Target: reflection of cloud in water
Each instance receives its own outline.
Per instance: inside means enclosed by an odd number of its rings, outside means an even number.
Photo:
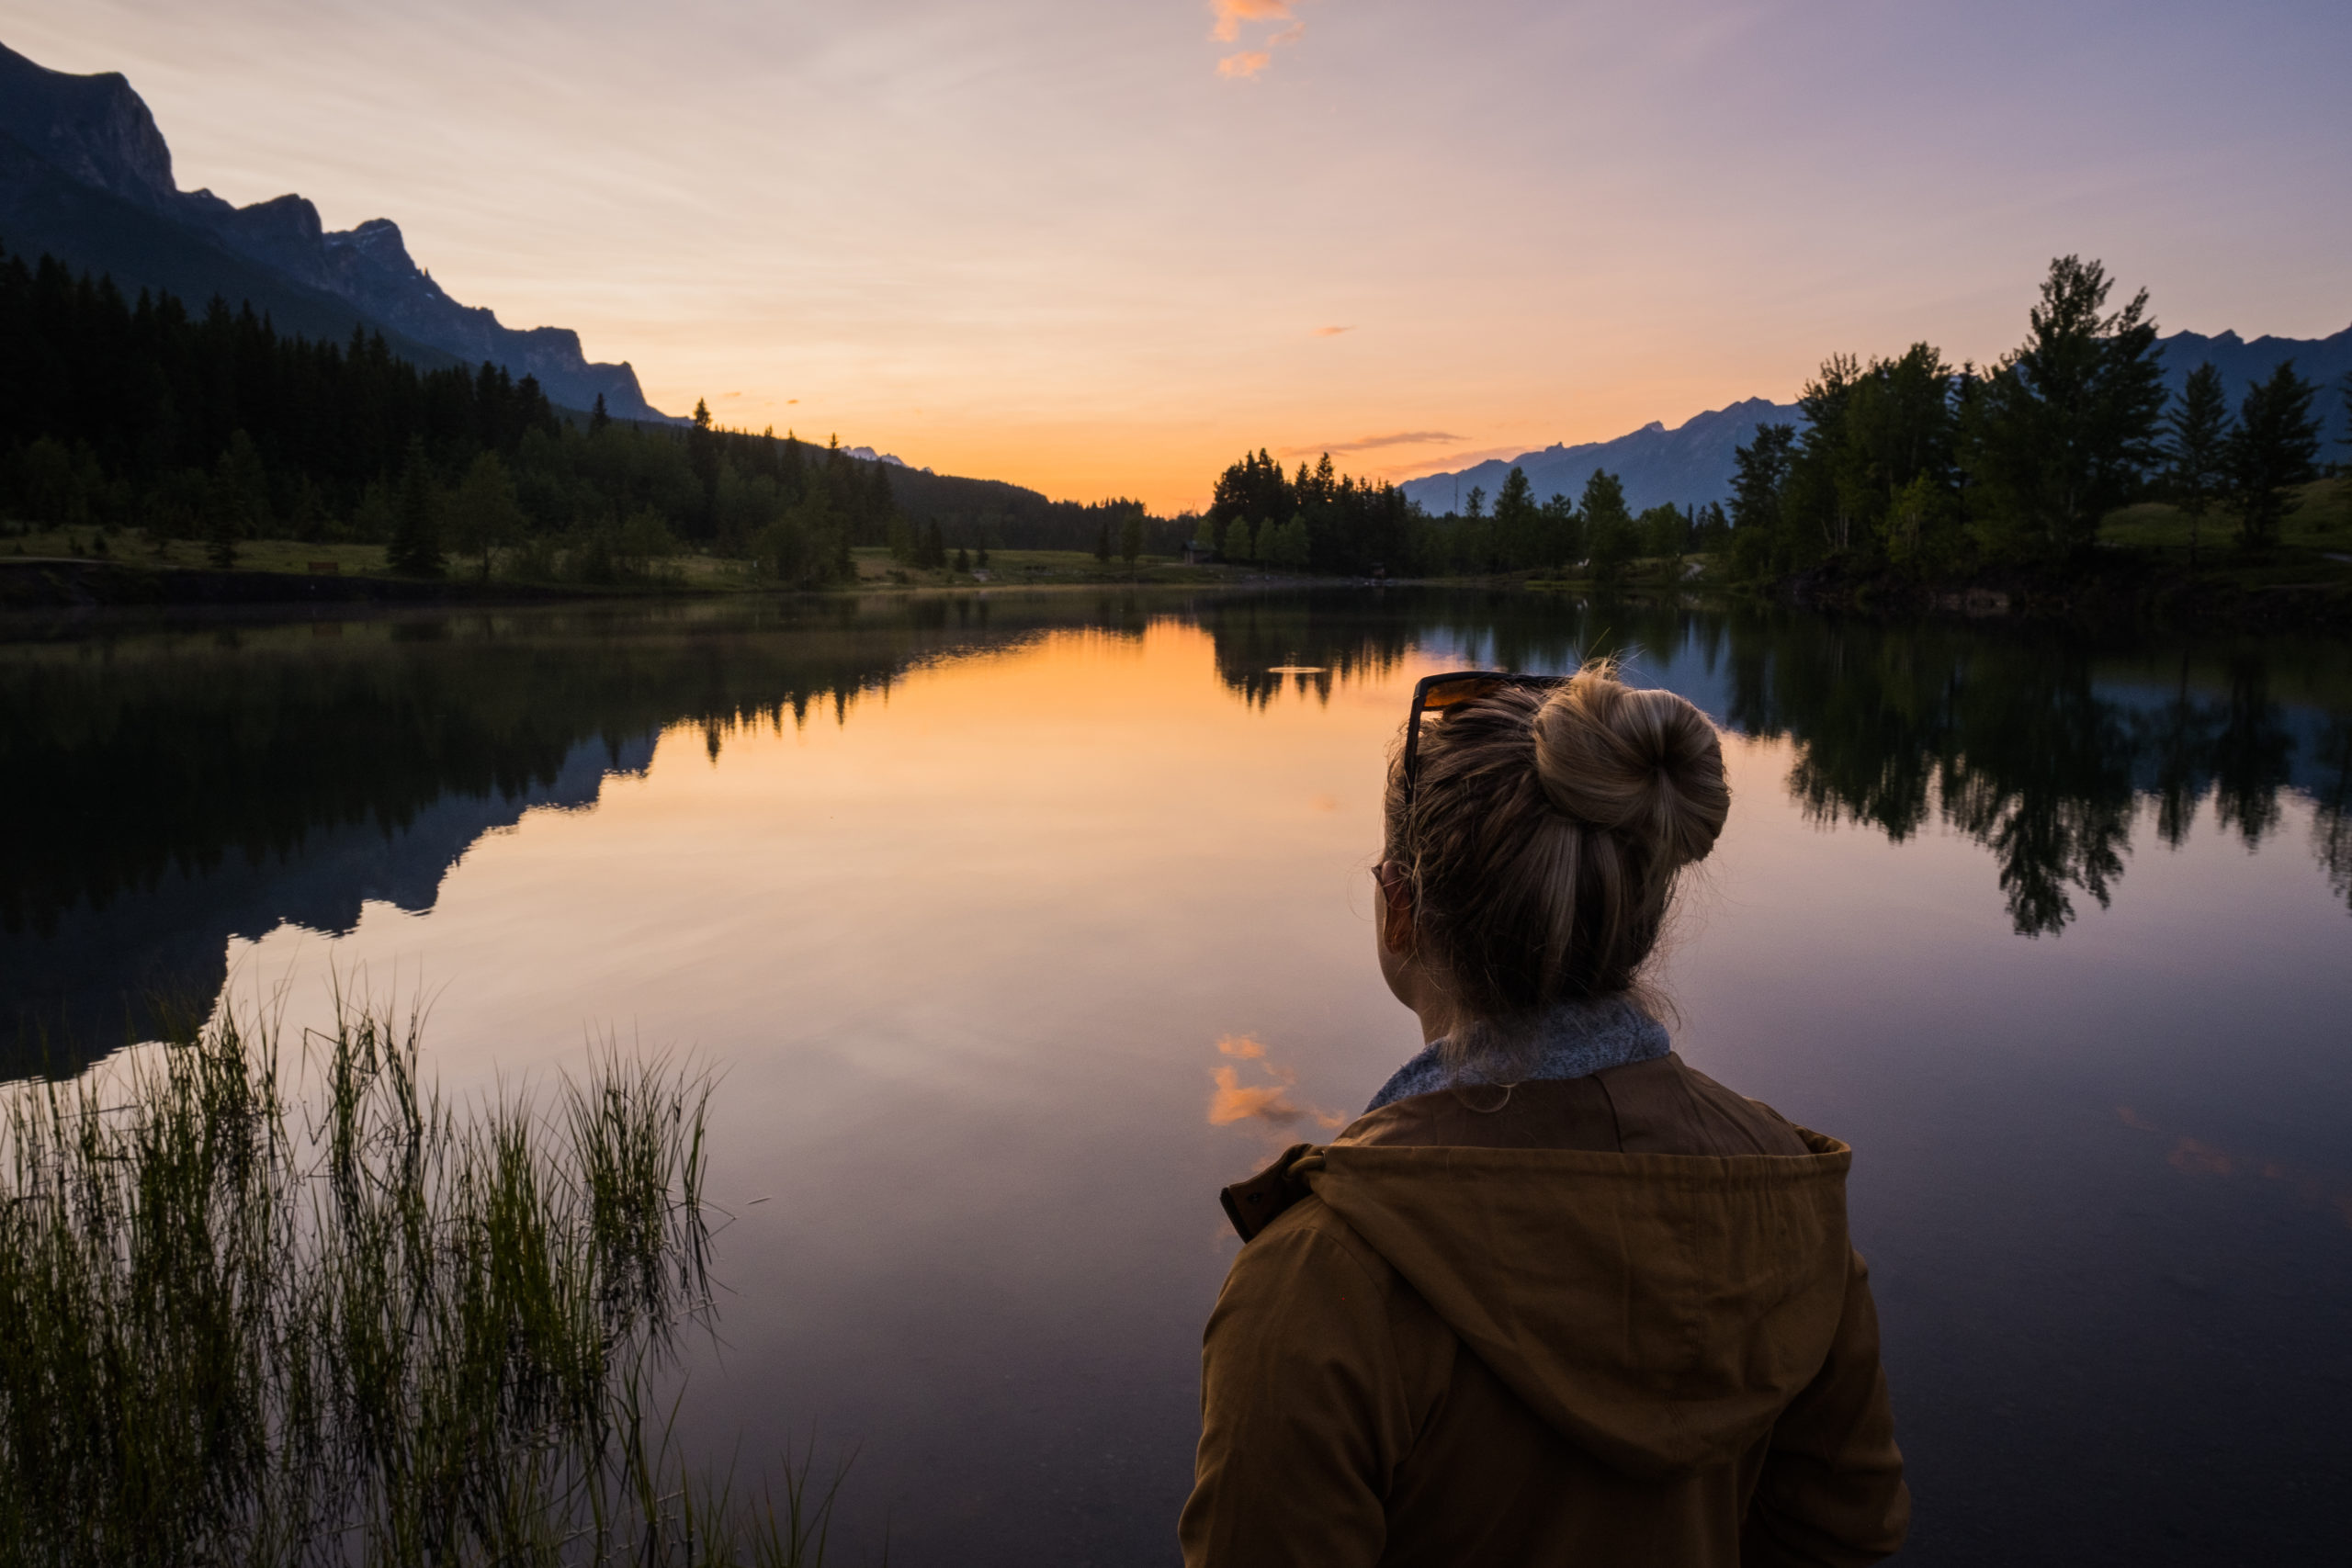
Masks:
[[[1256,1072],[1272,1081],[1245,1085],[1241,1080],[1243,1069],[1231,1064],[1216,1066],[1212,1074],[1214,1086],[1207,1114],[1209,1124],[1222,1127],[1250,1121],[1276,1130],[1286,1130],[1310,1119],[1326,1130],[1344,1125],[1345,1117],[1296,1104],[1287,1095],[1298,1077],[1295,1070],[1268,1061],[1265,1045],[1248,1036],[1227,1036],[1216,1043],[1219,1055],[1241,1062],[1256,1064]]]
[[[2165,1157],[2167,1164],[2186,1176],[2224,1179],[2245,1176],[2289,1185],[2306,1206],[2332,1208],[2352,1227],[2352,1190],[2338,1174],[2315,1171],[2278,1159],[2245,1155],[2188,1134],[2177,1134]],[[2128,1106],[2117,1106],[2115,1114],[2123,1124],[2140,1131],[2161,1134],[2168,1130]]]

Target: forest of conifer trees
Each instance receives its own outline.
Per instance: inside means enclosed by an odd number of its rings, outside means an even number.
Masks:
[[[599,406],[579,417],[553,408],[536,381],[496,367],[423,368],[391,355],[379,334],[331,344],[277,333],[267,319],[217,299],[198,313],[169,296],[127,299],[108,281],[0,253],[0,516],[68,529],[137,530],[155,540],[203,540],[216,565],[234,565],[242,543],[256,538],[382,543],[393,570],[417,576],[499,569],[518,577],[621,581],[687,549],[747,562],[777,584],[819,587],[852,577],[851,547],[887,545],[907,565],[944,565],[950,548],[1088,548],[1105,526],[1149,549],[1174,550],[1185,536],[1134,502],[1057,502],[1007,484],[936,477],[777,435],[719,429],[704,405],[685,428],[615,422]]]
[[[2177,396],[2168,397],[2145,290],[2110,310],[2113,282],[2098,261],[2056,258],[2030,314],[2027,341],[1993,367],[1952,366],[1924,342],[1890,359],[1833,355],[1800,395],[1803,424],[1767,424],[1738,452],[1730,509],[1736,572],[1758,581],[1821,566],[1927,580],[1961,579],[1982,568],[2083,562],[2115,510],[2147,499],[2172,502],[2197,525],[2210,510],[2241,556],[2258,557],[2275,547],[2295,491],[2315,479],[2327,411],[2290,359],[2248,389],[2233,415],[2213,367],[2199,367]],[[2345,412],[2352,420],[2352,385],[2346,386]]]

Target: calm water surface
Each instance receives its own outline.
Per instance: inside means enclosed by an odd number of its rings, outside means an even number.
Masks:
[[[445,1087],[469,1092],[575,1068],[601,1035],[689,1053],[719,1074],[711,1189],[726,1211],[718,1338],[687,1368],[688,1438],[752,1470],[788,1443],[848,1453],[850,1559],[969,1563],[1166,1563],[1190,1472],[1199,1330],[1233,1250],[1215,1194],[1281,1145],[1345,1122],[1419,1039],[1376,979],[1367,913],[1382,758],[1418,674],[1473,663],[1557,671],[1604,649],[1729,724],[1735,812],[1680,923],[1666,974],[1686,1058],[1856,1148],[1852,1224],[1873,1269],[1918,1517],[1908,1562],[2345,1562],[2352,1534],[2352,649],[2266,641],[2094,645],[2010,628],[1894,631],[1780,616],[1392,592],[1203,601],[1066,595],[531,614],[149,630],[24,627],[0,651],[7,836],[0,855],[0,990],[18,1012],[6,1073],[62,1072],[153,1027],[143,997],[276,998],[293,1025],[324,1013],[331,986],[433,998],[429,1047]]]

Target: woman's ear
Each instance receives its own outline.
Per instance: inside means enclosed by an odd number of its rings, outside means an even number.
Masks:
[[[1383,946],[1401,956],[1411,956],[1418,947],[1411,885],[1402,869],[1394,861],[1384,861],[1374,870],[1380,895],[1379,921]]]

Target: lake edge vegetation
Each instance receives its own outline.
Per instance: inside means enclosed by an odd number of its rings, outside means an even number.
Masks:
[[[606,1046],[546,1104],[507,1095],[461,1111],[418,1077],[419,1016],[339,1009],[333,1033],[303,1037],[310,1091],[290,1097],[275,1027],[246,1024],[231,1010],[67,1082],[21,1082],[0,1088],[0,1314],[13,1327],[0,1349],[0,1531],[28,1560],[56,1563],[804,1563],[820,1561],[832,1499],[787,1462],[778,1489],[757,1498],[686,1469],[651,1391],[677,1334],[708,1317],[710,1233],[703,1196],[707,1077]]]

